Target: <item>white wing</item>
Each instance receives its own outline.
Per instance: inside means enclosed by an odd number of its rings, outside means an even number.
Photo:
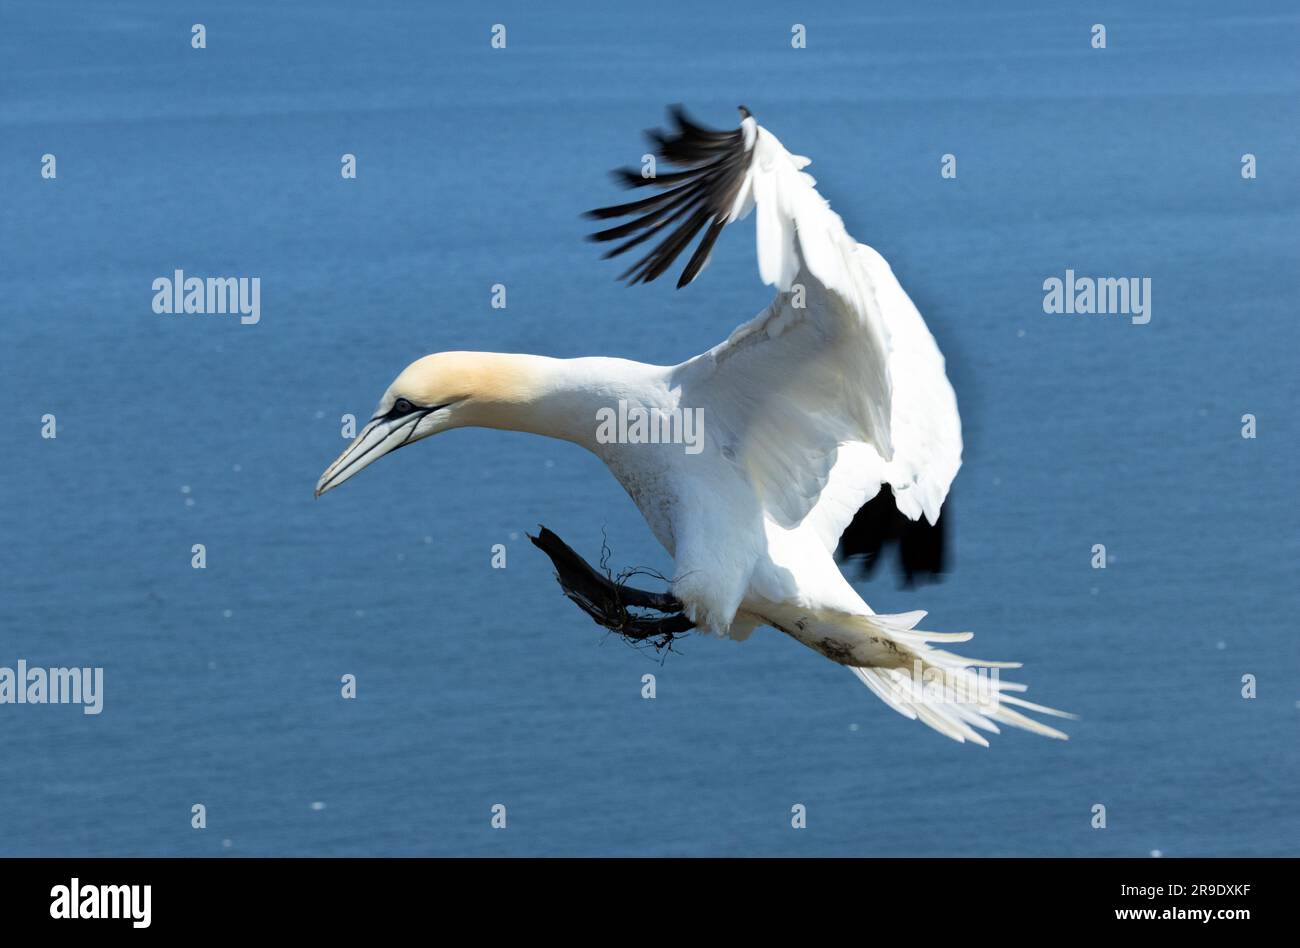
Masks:
[[[709,229],[684,270],[679,287],[698,275],[721,228],[755,210],[758,265],[761,279],[778,290],[771,305],[714,349],[679,366],[675,373],[683,407],[705,407],[707,425],[724,453],[743,466],[767,513],[781,526],[810,528],[832,552],[856,511],[888,483],[901,513],[935,523],[961,457],[960,419],[940,352],[918,312],[879,253],[854,241],[803,169],[810,161],[790,153],[745,111],[741,128],[731,133],[702,129],[675,109],[676,135],[652,134],[662,156],[686,169],[648,181],[623,171],[625,182],[671,188],[657,197],[592,213],[601,218],[641,213],[638,219],[595,235],[600,240],[632,238],[609,253],[620,253],[680,221],[679,225],[626,274],[634,282],[652,280],[664,272],[707,224]]]
[[[857,510],[874,497],[882,483],[890,484],[897,508],[912,521],[924,516],[929,523],[936,524],[950,486],[960,466],[962,449],[961,426],[954,392],[946,376],[944,359],[917,309],[897,281],[885,259],[867,245],[858,245],[857,256],[872,286],[889,334],[890,428],[894,452],[887,462],[869,442],[842,444],[828,484],[808,518],[807,525],[818,532],[826,547],[832,551]]]

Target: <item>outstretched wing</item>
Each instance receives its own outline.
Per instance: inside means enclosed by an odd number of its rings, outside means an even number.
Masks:
[[[705,408],[705,423],[720,450],[743,467],[770,518],[785,527],[811,529],[832,552],[859,510],[888,483],[899,512],[934,524],[960,463],[961,435],[955,397],[945,375],[943,359],[921,317],[881,255],[851,237],[803,169],[810,160],[790,153],[744,110],[739,130],[715,132],[690,121],[678,107],[671,112],[677,131],[651,135],[663,158],[683,169],[646,180],[627,170],[620,174],[628,185],[657,184],[670,190],[653,198],[591,213],[601,218],[637,215],[631,222],[593,235],[599,240],[630,238],[610,251],[610,257],[652,239],[680,220],[625,276],[646,283],[666,271],[707,224],[708,229],[683,271],[679,287],[697,276],[722,228],[755,209],[758,265],[761,279],[778,290],[774,302],[720,345],[675,369],[682,405]]]

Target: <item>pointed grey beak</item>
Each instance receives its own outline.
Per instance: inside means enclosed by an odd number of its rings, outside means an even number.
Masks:
[[[354,440],[322,474],[315,488],[315,496],[319,497],[348,479],[386,454],[408,443],[413,435],[417,425],[427,412],[417,411],[395,420],[383,418],[372,419]]]

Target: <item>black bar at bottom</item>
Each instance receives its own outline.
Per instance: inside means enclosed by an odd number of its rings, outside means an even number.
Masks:
[[[987,924],[1053,924],[1051,931],[1114,930],[1189,932],[1193,927],[1227,937],[1254,923],[1285,924],[1293,914],[1297,859],[804,859],[647,859],[117,859],[0,859],[0,916],[6,935],[35,928],[51,935],[75,925],[79,936],[130,930],[207,936],[285,930],[298,936],[370,934],[407,925],[478,924],[485,935],[516,927],[535,932],[602,930],[614,938],[643,929],[664,937],[700,912],[733,936],[751,925],[834,917],[864,933],[885,922],[922,937],[965,938]],[[1015,933],[1001,927],[984,929],[1009,939]]]

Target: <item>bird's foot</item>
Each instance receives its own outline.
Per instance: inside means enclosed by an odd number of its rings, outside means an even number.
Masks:
[[[530,541],[550,558],[556,570],[556,578],[565,595],[597,623],[637,644],[650,643],[659,651],[670,646],[674,640],[694,627],[694,623],[683,613],[681,602],[668,593],[658,593],[627,586],[626,579],[644,570],[628,571],[616,577],[594,568],[550,530],[541,526],[538,536],[529,535]]]

